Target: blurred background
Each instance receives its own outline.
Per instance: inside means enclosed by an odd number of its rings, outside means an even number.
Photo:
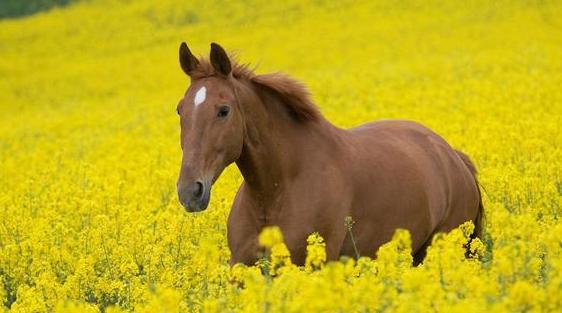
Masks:
[[[12,0],[3,0],[0,4],[0,18],[15,18],[33,14],[40,11],[47,10],[54,7],[59,6],[63,6],[77,0],[28,0],[24,1]]]

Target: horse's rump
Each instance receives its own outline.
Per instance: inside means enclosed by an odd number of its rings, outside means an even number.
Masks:
[[[460,151],[455,149],[455,151],[460,158],[471,173],[474,179],[478,193],[479,199],[479,204],[477,216],[473,222],[475,227],[472,238],[476,237],[481,238],[482,232],[483,205],[482,201],[482,197],[479,183],[477,177],[477,170],[475,166],[469,157],[464,153]]]

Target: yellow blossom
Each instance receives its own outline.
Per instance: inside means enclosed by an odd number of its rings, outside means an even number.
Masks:
[[[31,15],[5,17],[11,7],[31,9],[30,3],[62,2],[53,0],[0,1],[0,312],[467,312],[562,312],[562,63],[562,1],[442,1],[432,0],[328,1],[200,0],[76,1]],[[470,155],[477,168],[484,209],[482,237],[471,238],[475,226],[470,221],[446,234],[436,233],[423,264],[412,267],[412,240],[403,228],[388,236],[380,249],[329,260],[326,251],[341,244],[343,231],[355,241],[362,241],[362,216],[341,217],[336,229],[308,229],[303,218],[294,222],[313,235],[300,243],[307,251],[305,267],[292,265],[289,251],[279,227],[268,227],[259,235],[260,259],[256,265],[230,265],[227,222],[235,195],[243,179],[235,165],[228,167],[213,186],[208,210],[196,214],[186,213],[177,200],[176,184],[181,157],[176,106],[190,82],[180,68],[176,56],[179,43],[186,40],[196,55],[208,55],[211,40],[238,54],[242,63],[260,64],[256,73],[284,71],[306,84],[324,116],[340,128],[352,127],[368,121],[399,118],[418,121],[439,133],[451,146]],[[286,174],[295,180],[294,189],[315,201],[330,201],[299,186],[299,170]],[[411,216],[393,216],[393,207],[384,207],[385,217],[371,229],[375,234],[389,216],[412,226]],[[300,214],[293,205],[280,198],[281,214]],[[380,194],[391,181],[379,181],[365,189]],[[330,215],[333,205],[348,210],[350,203],[330,203],[323,214]],[[334,192],[350,195],[349,184]],[[329,162],[322,169],[331,171]]]

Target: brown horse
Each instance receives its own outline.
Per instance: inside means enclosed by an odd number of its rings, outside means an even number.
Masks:
[[[433,235],[437,232],[446,232],[469,220],[476,223],[475,236],[479,233],[482,207],[475,168],[467,156],[453,149],[443,138],[421,125],[411,121],[389,120],[371,123],[347,130],[336,127],[323,117],[311,100],[307,89],[299,82],[279,73],[258,75],[246,66],[234,63],[220,45],[211,43],[210,60],[196,59],[185,43],[181,43],[179,53],[181,68],[191,79],[191,84],[177,108],[181,121],[181,141],[183,156],[177,187],[180,202],[190,213],[205,210],[209,203],[211,187],[226,166],[235,162],[245,179],[236,196],[228,221],[228,241],[231,252],[231,263],[254,264],[259,254],[258,235],[264,226],[275,225],[280,227],[294,263],[304,264],[307,235],[318,231],[326,242],[328,260],[334,260],[343,255],[356,256],[356,251],[344,224],[344,218],[350,215],[355,222],[352,231],[358,253],[373,258],[378,248],[390,239],[397,228],[410,230],[415,261],[421,261]]]

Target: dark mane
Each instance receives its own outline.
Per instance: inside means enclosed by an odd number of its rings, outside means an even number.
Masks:
[[[312,101],[310,97],[310,93],[303,83],[281,72],[266,74],[255,74],[254,69],[246,64],[240,64],[231,56],[232,66],[232,73],[233,77],[239,80],[245,80],[272,92],[277,95],[286,106],[290,114],[298,121],[314,121],[320,118],[321,114],[316,106]],[[198,66],[192,71],[191,76],[194,79],[215,76],[217,73],[209,60],[200,58]]]

